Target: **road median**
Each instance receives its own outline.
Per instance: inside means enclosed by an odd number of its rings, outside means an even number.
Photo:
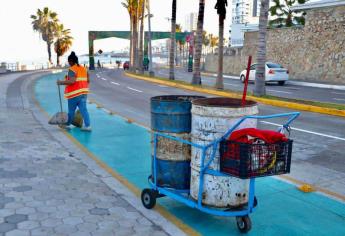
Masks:
[[[337,104],[316,102],[303,100],[288,99],[270,96],[260,97],[249,95],[247,98],[258,102],[267,105],[292,109],[312,112],[336,116],[345,117],[345,106]],[[202,93],[205,93],[213,95],[226,97],[237,98],[241,98],[242,94],[227,90],[222,91],[216,90],[210,87],[202,87],[197,85],[193,85],[180,81],[171,81],[167,79],[163,78],[155,77],[150,77],[145,75],[141,75],[125,72],[125,75],[131,78],[137,79],[164,85],[172,87],[184,89]]]

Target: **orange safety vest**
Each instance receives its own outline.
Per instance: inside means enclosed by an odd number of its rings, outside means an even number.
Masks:
[[[87,79],[87,69],[82,66],[75,65],[69,68],[69,69],[74,72],[76,76],[76,80],[74,84],[68,85],[65,87],[64,96],[66,99],[70,99],[84,94],[88,94],[89,92],[89,87]],[[68,80],[69,80],[68,76],[67,79]]]

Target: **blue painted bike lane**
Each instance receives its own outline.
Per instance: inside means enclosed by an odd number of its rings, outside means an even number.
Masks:
[[[345,235],[345,204],[317,193],[302,193],[295,186],[272,177],[258,178],[256,182],[256,194],[259,203],[256,211],[250,215],[253,226],[248,235]],[[121,117],[110,115],[92,104],[89,107],[93,131],[89,133],[82,132],[77,128],[71,129],[70,133],[77,141],[109,167],[124,178],[130,183],[140,190],[148,187],[147,178],[150,173],[151,161],[151,136],[147,129],[133,123],[129,123]],[[203,235],[240,235],[234,218],[215,217],[190,208],[171,199],[161,198],[157,200],[161,206],[185,224]],[[35,89],[36,98],[41,106],[50,116],[59,110],[57,87],[55,81],[62,78],[62,74],[53,74],[43,77],[36,82]],[[65,111],[68,105],[64,101]]]

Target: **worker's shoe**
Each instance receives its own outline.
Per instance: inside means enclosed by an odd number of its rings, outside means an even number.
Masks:
[[[67,130],[71,130],[73,126],[72,125],[60,124],[61,125],[57,125],[61,128]]]
[[[83,126],[81,129],[81,131],[90,132],[92,131],[91,126]]]

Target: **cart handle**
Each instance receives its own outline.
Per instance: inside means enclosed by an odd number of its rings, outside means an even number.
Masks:
[[[269,119],[283,117],[289,117],[289,118],[286,123],[282,125],[282,128],[280,128],[280,131],[284,128],[288,130],[289,130],[290,125],[300,114],[300,112],[293,112],[289,113],[285,113],[270,115],[266,115],[262,116],[256,115],[245,116],[243,117],[234,125],[220,138],[215,140],[209,144],[207,145],[207,149],[216,143],[220,143],[219,142],[225,139],[247,119]]]
[[[160,136],[176,141],[189,145],[193,146],[200,149],[207,149],[225,139],[241,124],[246,120],[249,119],[269,119],[283,117],[289,117],[288,121],[284,124],[283,123],[282,128],[289,129],[290,124],[300,115],[300,112],[292,112],[290,113],[285,113],[270,115],[261,116],[257,115],[246,116],[242,117],[239,121],[226,132],[222,137],[211,142],[207,145],[201,145],[173,136],[169,135],[159,132],[154,132],[155,137],[156,136]]]

